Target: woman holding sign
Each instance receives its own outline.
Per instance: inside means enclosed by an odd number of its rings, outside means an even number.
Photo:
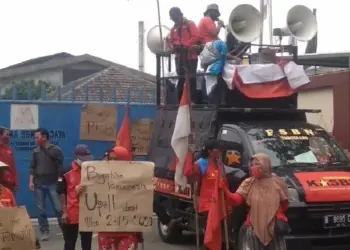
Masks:
[[[136,250],[139,242],[140,242],[140,233],[134,232],[112,232],[114,233],[106,232],[100,232],[98,235],[98,240],[99,250],[113,250],[111,249],[120,250]],[[116,146],[105,154],[105,160],[116,161],[132,161],[132,155],[125,147]]]

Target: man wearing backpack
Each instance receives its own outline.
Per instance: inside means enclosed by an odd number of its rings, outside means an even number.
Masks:
[[[190,87],[191,101],[194,103],[198,103],[198,95],[196,85],[196,74],[198,62],[198,46],[200,42],[198,31],[196,24],[192,21],[184,17],[179,7],[174,7],[170,9],[169,14],[171,19],[174,23],[174,25],[170,32],[168,39],[168,45],[172,52],[175,53],[175,59],[177,75],[180,77],[177,84],[177,96],[180,103],[185,81],[185,76],[187,72],[191,75],[190,80]]]
[[[40,128],[35,131],[35,141],[37,146],[32,153],[32,158],[30,166],[30,175],[29,186],[30,190],[34,192],[36,204],[39,211],[39,215],[38,219],[41,236],[41,241],[47,241],[49,238],[49,225],[45,209],[46,196],[48,197],[55,212],[60,228],[61,226],[61,221],[62,211],[59,197],[56,191],[56,186],[58,179],[63,173],[63,155],[60,148],[49,142],[49,134],[47,130],[43,128]]]

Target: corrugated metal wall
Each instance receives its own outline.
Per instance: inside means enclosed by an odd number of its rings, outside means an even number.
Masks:
[[[312,113],[308,113],[307,118],[308,122],[314,124],[318,125],[322,127],[329,132],[332,132],[334,120],[334,113],[333,88],[327,87],[329,88],[316,89],[299,92],[298,97],[298,108],[303,109],[319,109],[323,112],[318,114]]]
[[[57,144],[63,151],[65,158],[65,166],[69,166],[73,158],[74,149],[77,144],[83,143],[89,146],[95,158],[100,159],[103,155],[105,151],[113,146],[113,142],[93,141],[83,141],[79,139],[80,135],[80,116],[81,108],[85,103],[66,102],[24,101],[6,101],[2,100],[0,103],[0,125],[10,127],[11,104],[37,104],[39,116],[39,127],[43,127],[50,130],[51,142]],[[11,143],[14,153],[16,162],[16,166],[19,174],[20,186],[17,196],[18,204],[26,206],[31,216],[36,217],[37,213],[34,201],[34,195],[30,192],[28,187],[30,158],[32,150],[35,146],[33,130],[16,130],[11,132]],[[131,121],[143,118],[155,119],[155,105],[145,104],[130,104],[130,111]],[[115,104],[117,107],[117,119],[116,123],[119,128],[123,119],[125,111],[125,104]],[[49,204],[50,211],[49,215],[54,215]]]

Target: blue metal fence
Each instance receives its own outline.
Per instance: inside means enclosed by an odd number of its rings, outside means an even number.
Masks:
[[[102,157],[105,151],[113,146],[113,142],[93,141],[86,141],[80,140],[80,116],[81,108],[87,101],[78,101],[74,100],[74,96],[70,101],[59,101],[60,99],[53,101],[49,101],[45,99],[46,95],[45,90],[42,91],[42,100],[31,100],[28,93],[28,100],[17,100],[16,95],[16,90],[13,90],[12,100],[0,100],[0,125],[10,127],[10,112],[11,104],[37,104],[39,115],[39,126],[49,130],[52,143],[57,144],[62,150],[65,157],[64,166],[69,166],[73,158],[74,149],[77,144],[87,144],[92,152],[95,158],[98,159]],[[35,146],[34,137],[34,131],[26,130],[11,131],[11,145],[14,152],[20,185],[19,191],[17,195],[17,200],[20,205],[25,205],[30,213],[31,217],[37,217],[37,213],[34,201],[34,195],[29,190],[28,184],[29,176],[29,168],[31,152]],[[130,103],[130,115],[131,121],[143,118],[155,119],[155,104],[146,104],[142,103],[142,96],[140,96],[140,103]],[[122,122],[125,112],[125,103],[128,103],[128,99],[121,103],[113,102],[107,102],[117,104],[117,127],[119,128]],[[89,103],[106,103],[101,96],[100,102],[88,102]],[[49,215],[53,216],[52,209],[49,204]],[[128,89],[129,97],[131,92]]]

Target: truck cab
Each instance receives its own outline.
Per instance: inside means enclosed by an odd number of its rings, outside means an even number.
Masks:
[[[192,127],[198,152],[205,140],[212,138],[241,145],[240,150],[233,148],[222,153],[222,157],[228,182],[232,193],[236,190],[242,181],[249,176],[249,158],[256,153],[264,153],[270,156],[274,174],[283,178],[288,186],[290,207],[287,214],[292,233],[285,237],[288,249],[323,249],[328,246],[333,249],[349,249],[350,243],[350,191],[350,168],[346,153],[328,132],[319,126],[308,123],[306,119],[306,112],[321,112],[317,110],[302,110],[294,108],[229,108],[209,106],[192,106]],[[156,180],[155,201],[163,206],[170,215],[184,219],[170,231],[158,221],[159,236],[166,242],[171,243],[178,242],[183,231],[195,231],[195,213],[193,200],[194,188],[190,183],[185,190],[176,191],[174,180],[174,155],[170,143],[177,112],[177,107],[167,107],[160,109],[152,138],[149,159],[155,162],[155,176]],[[239,231],[246,217],[247,209],[244,205],[234,210],[229,218],[230,222],[229,234],[231,245],[237,244]],[[205,232],[205,219],[199,215],[199,223],[201,232]]]

